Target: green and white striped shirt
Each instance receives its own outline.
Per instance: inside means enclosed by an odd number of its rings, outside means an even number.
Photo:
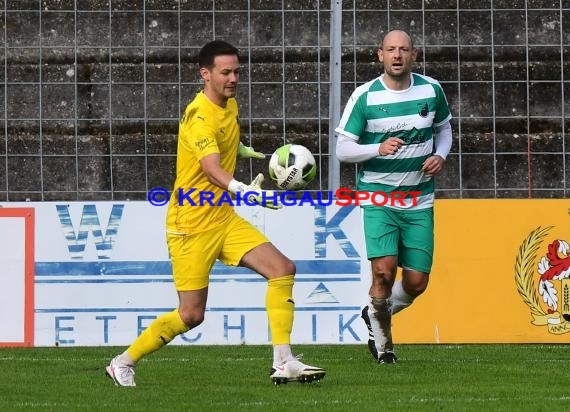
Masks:
[[[388,89],[379,77],[356,88],[346,106],[336,132],[353,139],[361,144],[379,144],[391,137],[397,137],[405,142],[395,155],[379,156],[363,162],[359,174],[357,190],[389,193],[393,191],[412,191],[421,192],[414,206],[412,197],[406,198],[406,206],[385,204],[386,206],[401,209],[421,209],[433,206],[434,194],[434,180],[422,172],[422,163],[434,153],[433,128],[448,122],[452,118],[447,100],[439,82],[427,76],[411,73],[411,84],[408,89],[399,91]]]

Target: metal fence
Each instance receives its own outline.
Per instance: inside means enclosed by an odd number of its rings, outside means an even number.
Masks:
[[[150,187],[171,187],[174,177],[177,124],[181,112],[201,85],[197,74],[196,53],[204,43],[215,38],[228,40],[241,49],[243,68],[239,93],[243,140],[268,154],[285,142],[303,143],[316,154],[320,173],[310,189],[323,191],[334,185],[354,186],[357,165],[344,164],[334,167],[331,131],[352,89],[381,73],[375,54],[381,35],[396,27],[410,31],[420,52],[416,69],[441,81],[453,111],[454,144],[443,173],[437,178],[438,197],[564,197],[568,195],[568,84],[570,41],[570,1],[468,0],[337,1],[205,0],[0,0],[0,200],[79,200],[144,199]],[[244,180],[267,168],[267,162],[251,161],[240,165],[237,175]]]

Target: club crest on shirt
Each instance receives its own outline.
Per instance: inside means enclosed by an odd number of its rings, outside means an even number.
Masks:
[[[420,102],[422,103],[417,103],[418,113],[420,116],[425,118],[426,117],[429,115],[429,107],[427,103],[428,102]]]

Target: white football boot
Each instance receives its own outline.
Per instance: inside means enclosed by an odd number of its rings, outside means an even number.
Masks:
[[[135,373],[132,365],[126,365],[119,362],[116,357],[111,360],[109,365],[106,368],[106,375],[114,381],[116,386],[131,387],[137,386],[136,385],[134,378]]]
[[[319,381],[326,375],[326,371],[321,368],[304,364],[298,359],[293,359],[286,362],[282,365],[273,367],[270,373],[270,379],[277,385],[289,382],[296,381],[304,383],[308,382]]]

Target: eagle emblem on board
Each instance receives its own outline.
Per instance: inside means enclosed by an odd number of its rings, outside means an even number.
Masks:
[[[515,280],[518,292],[531,312],[532,319],[531,324],[538,326],[546,326],[551,334],[562,334],[570,332],[570,245],[566,240],[556,239],[549,243],[543,255],[539,254],[545,239],[552,228],[552,227],[539,227],[531,231],[519,248],[515,263]]]

